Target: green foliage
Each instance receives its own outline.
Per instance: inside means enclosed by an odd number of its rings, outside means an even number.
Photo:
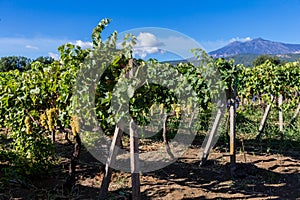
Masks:
[[[53,58],[49,57],[45,57],[41,56],[33,60],[26,57],[20,56],[10,56],[6,57],[2,57],[0,60],[0,72],[5,72],[18,69],[16,70],[24,71],[29,70],[32,63],[37,61],[43,64],[47,65],[53,63],[55,60]]]
[[[268,61],[275,65],[279,65],[281,62],[281,61],[278,57],[274,56],[266,55],[261,55],[259,56],[253,61],[253,65],[254,67],[257,66],[264,64],[267,60]]]
[[[299,91],[300,82],[298,78],[300,71],[300,66],[299,62],[295,62],[287,63],[280,65],[276,65],[268,61],[267,60],[264,64],[257,66],[253,68],[244,68],[238,75],[239,79],[238,90],[239,95],[246,97],[251,98],[256,95],[262,95],[266,100],[270,100],[270,93],[276,96],[280,93],[287,97],[293,97],[297,91]]]
[[[0,73],[0,127],[7,127],[9,130],[8,139],[12,139],[9,149],[14,153],[10,158],[10,163],[18,168],[19,173],[28,175],[38,173],[44,173],[53,163],[55,159],[53,145],[50,139],[53,132],[64,130],[70,128],[71,109],[72,87],[75,78],[80,65],[83,61],[89,50],[82,50],[80,47],[67,44],[59,47],[61,58],[60,62],[54,60],[50,58],[41,57],[37,59],[29,65],[26,71],[13,70]]]
[[[235,61],[235,64],[242,64],[247,67],[253,67],[253,62],[261,55],[257,54],[239,54],[237,55],[226,57],[227,60],[232,59]],[[280,63],[284,63],[291,62],[299,61],[300,55],[300,54],[286,54],[282,55],[272,55],[272,57],[277,57],[274,59],[280,59]]]
[[[45,64],[45,65],[53,63],[55,61],[54,58],[50,57],[47,57],[41,56],[39,57],[34,60],[33,61],[33,62],[38,61],[41,63]]]
[[[30,67],[31,59],[21,56],[10,56],[6,57],[2,57],[0,60],[0,72],[6,72],[12,70],[19,70],[23,71],[28,69]]]

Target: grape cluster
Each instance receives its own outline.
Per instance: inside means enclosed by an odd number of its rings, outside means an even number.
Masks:
[[[73,134],[76,135],[80,132],[80,126],[79,119],[76,115],[72,115],[71,117],[71,121],[70,125],[72,129]]]
[[[24,121],[26,129],[26,133],[28,134],[32,134],[33,133],[32,128],[32,121],[30,117],[28,116],[27,115]]]
[[[55,121],[56,109],[54,108],[50,108],[52,109],[46,110],[47,120],[48,127],[49,131],[53,131],[54,129]]]

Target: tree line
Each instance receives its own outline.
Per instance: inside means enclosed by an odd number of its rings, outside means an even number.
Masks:
[[[44,64],[50,64],[55,61],[54,60],[52,57],[45,56],[41,56],[35,59],[31,59],[27,57],[21,56],[8,56],[4,57],[1,57],[0,60],[0,72],[5,72],[9,71],[14,70],[26,71],[30,69],[30,64],[33,62],[38,61]]]

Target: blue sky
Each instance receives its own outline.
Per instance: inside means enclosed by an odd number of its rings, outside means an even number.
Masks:
[[[300,43],[300,0],[189,0],[181,1],[177,0],[169,1],[165,0],[139,1],[104,1],[100,0],[96,1],[82,0],[73,1],[67,0],[36,1],[14,0],[0,0],[0,57],[11,55],[21,55],[33,58],[40,56],[56,56],[58,45],[69,42],[88,47],[92,30],[102,18],[111,18],[112,22],[103,34],[105,38],[113,31],[123,32],[133,29],[147,27],[158,27],[173,30],[193,39],[208,52],[221,47],[232,41],[239,40],[244,41],[250,38],[260,37],[271,40],[288,43]],[[148,34],[145,30],[140,38],[146,40],[150,46],[162,43],[159,36]],[[180,48],[185,41],[173,42]]]

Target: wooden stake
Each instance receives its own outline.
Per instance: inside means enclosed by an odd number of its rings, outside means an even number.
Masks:
[[[230,120],[230,162],[233,167],[236,163],[236,137],[235,118],[236,113],[235,104],[235,99],[231,99],[229,114]]]
[[[266,123],[267,119],[268,116],[271,108],[271,104],[268,104],[266,108],[261,122],[256,138],[256,140],[260,140],[261,138],[262,133]],[[271,103],[273,100],[273,96],[271,96]]]
[[[134,125],[134,121],[131,117],[130,124],[130,152],[131,168],[132,186],[132,198],[133,200],[137,200],[140,199],[140,183],[139,164],[138,139],[137,128],[135,124]]]
[[[293,125],[297,118],[299,114],[300,110],[300,101],[297,107],[294,115],[290,123],[290,125]]]
[[[283,139],[283,114],[282,110],[283,100],[283,95],[281,94],[280,93],[278,101],[279,111],[279,127],[281,136]]]
[[[200,153],[200,165],[203,165],[206,161],[210,151],[213,145],[213,137],[214,139],[217,133],[217,130],[220,123],[221,119],[223,115],[223,113],[222,108],[219,108],[214,123],[210,132],[209,138],[208,139],[204,147],[203,146],[201,147],[202,151]]]
[[[101,186],[100,190],[99,199],[105,199],[107,195],[109,186],[111,180],[112,172],[113,171],[111,167],[110,169],[111,164],[112,164],[115,162],[117,153],[118,153],[116,146],[120,146],[122,134],[123,134],[121,128],[120,130],[119,126],[116,126],[115,129],[114,135],[112,140],[108,157],[105,167],[105,173],[103,177]]]
[[[140,187],[139,166],[138,143],[138,139],[137,128],[134,123],[133,119],[131,117],[130,124],[130,160],[132,179],[132,199],[140,199]],[[109,167],[115,162],[117,153],[117,149],[116,146],[121,146],[121,140],[123,133],[119,126],[117,126],[116,125],[114,134],[110,148],[109,155],[106,164],[105,169],[105,173],[102,182],[100,190],[99,199],[105,199],[107,195],[109,186],[111,180],[112,172],[112,168]],[[131,68],[131,70],[128,75],[128,78],[132,78],[134,76],[134,72],[132,68],[133,66],[133,59],[130,59],[128,64]]]

